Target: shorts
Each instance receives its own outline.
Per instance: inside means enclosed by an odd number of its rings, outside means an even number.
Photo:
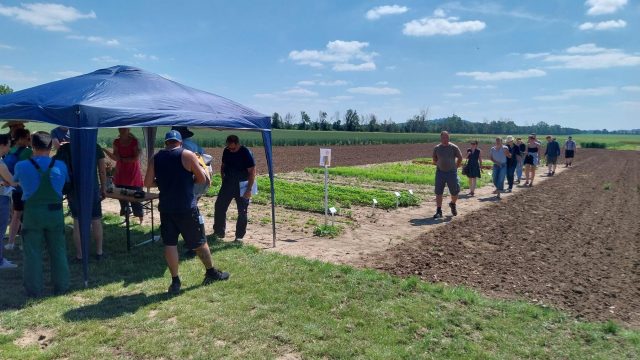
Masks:
[[[573,150],[565,150],[565,158],[574,158],[574,155],[575,151]]]
[[[181,213],[160,213],[161,227],[160,225],[161,237],[165,246],[177,246],[178,240],[178,236],[181,234],[185,242],[185,246],[189,249],[194,250],[206,243],[204,220],[201,216],[197,208],[193,208],[189,211]]]
[[[550,165],[556,165],[557,163],[557,157],[552,157],[548,156],[547,159],[547,164]]]
[[[530,153],[525,156],[523,164],[525,165],[529,165],[534,166],[534,167],[538,165],[538,157],[537,153]]]
[[[13,203],[12,207],[14,211],[24,211],[25,200],[22,200],[23,192],[23,191],[17,189],[12,192],[12,203]]]
[[[460,191],[460,186],[458,178],[457,169],[455,170],[446,172],[438,170],[436,170],[435,181],[435,189],[434,191],[436,195],[443,195],[445,186],[445,183],[449,189],[449,193],[453,196],[457,196]]]
[[[101,199],[100,192],[95,190],[93,198],[91,213],[91,217],[93,220],[102,218]],[[68,202],[71,213],[73,218],[76,219],[78,218],[79,210],[78,202],[76,200],[72,191],[68,196]]]

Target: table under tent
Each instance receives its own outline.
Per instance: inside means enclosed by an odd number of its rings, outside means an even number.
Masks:
[[[79,170],[72,173],[75,192],[87,194],[93,192],[96,163],[95,157],[82,154],[94,154],[99,128],[143,127],[148,160],[153,154],[157,126],[183,126],[209,128],[221,130],[244,130],[261,132],[266,156],[270,181],[273,241],[273,247],[276,241],[271,127],[271,118],[225,98],[186,86],[138,68],[127,66],[114,66],[82,75],[44,84],[9,94],[0,96],[0,120],[29,121],[43,122],[71,128],[72,167]],[[79,218],[82,252],[87,255],[89,247],[92,197],[88,196],[78,196]],[[83,274],[85,286],[88,285],[88,256],[83,256]]]

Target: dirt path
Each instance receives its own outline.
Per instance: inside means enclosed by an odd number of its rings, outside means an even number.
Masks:
[[[581,160],[569,171],[477,213],[400,244],[389,250],[367,257],[364,264],[400,275],[417,275],[428,280],[471,286],[491,295],[522,298],[563,308],[580,317],[599,320],[616,319],[635,327],[640,326],[640,157],[638,152],[583,151]]]

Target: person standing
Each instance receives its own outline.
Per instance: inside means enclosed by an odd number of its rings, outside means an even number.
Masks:
[[[106,198],[106,171],[105,156],[101,147],[97,143],[95,148],[96,166],[96,171],[94,174],[94,189],[92,194],[91,223],[91,227],[92,235],[96,245],[96,260],[100,261],[104,258],[103,245],[104,236],[103,231],[101,202]],[[76,194],[73,190],[74,183],[70,181],[70,185],[67,189],[67,198],[73,221],[73,238],[76,251],[76,255],[72,262],[80,263],[83,257],[79,225],[79,214],[78,199]],[[71,143],[64,143],[59,148],[54,158],[64,162],[71,177],[73,173]]]
[[[555,173],[558,158],[561,153],[561,150],[559,145],[555,138],[553,138],[550,136],[546,136],[547,144],[546,148],[545,153],[548,169],[548,176],[553,176]]]
[[[32,135],[32,145],[35,151],[33,157],[28,160],[19,162],[16,166],[14,180],[19,183],[23,189],[23,198],[25,205],[23,221],[24,281],[27,297],[37,297],[43,295],[43,249],[47,247],[51,268],[51,276],[55,294],[61,294],[69,290],[69,269],[66,254],[66,245],[64,233],[64,218],[62,202],[62,188],[69,178],[66,165],[61,161],[53,159],[49,157],[52,145],[51,137],[47,132],[38,131]]]
[[[517,144],[514,144],[513,140],[513,136],[509,135],[506,139],[507,145],[508,150],[511,156],[507,157],[506,168],[506,174],[508,186],[508,192],[512,191],[514,183],[515,171],[517,167],[518,162],[518,158],[521,157],[520,148]]]
[[[524,160],[525,172],[525,186],[532,187],[535,176],[536,170],[539,163],[539,149],[540,143],[536,140],[536,136],[532,133],[528,138],[526,153]]]
[[[504,182],[507,170],[507,160],[511,155],[509,151],[507,146],[503,145],[502,139],[498,137],[495,140],[495,145],[491,148],[490,153],[490,158],[493,163],[492,173],[492,177],[493,183],[496,189],[494,190],[493,194],[496,194],[496,198],[500,198],[500,194],[504,189]]]
[[[519,150],[519,154],[517,157],[517,162],[516,169],[517,179],[515,183],[520,184],[521,181],[523,176],[523,166],[524,160],[526,153],[526,145],[522,142],[522,138],[518,137],[517,139],[516,137],[516,146],[518,146]]]
[[[436,203],[437,207],[434,219],[442,218],[442,204],[445,185],[447,186],[452,199],[449,204],[453,217],[457,215],[456,203],[460,189],[457,171],[461,164],[462,160],[462,156],[458,147],[454,144],[449,142],[449,133],[446,131],[442,131],[440,137],[440,143],[434,148],[432,156],[433,162],[436,166],[435,187]]]
[[[572,166],[572,161],[575,155],[575,153],[577,146],[575,142],[574,140],[573,142],[572,136],[569,136],[567,140],[564,145],[565,163],[565,168],[568,167]]]
[[[22,127],[19,127],[13,131],[15,139],[14,144],[9,153],[5,157],[5,163],[11,173],[15,173],[15,167],[18,162],[31,158],[33,152],[30,146],[31,142],[31,136],[30,131]],[[12,206],[13,210],[11,218],[8,243],[4,246],[6,250],[14,250],[16,242],[16,237],[21,228],[21,221],[24,208],[24,203],[22,193],[22,188],[19,186],[15,188],[12,194]]]
[[[10,150],[10,134],[0,134],[0,269],[12,269],[18,267],[3,256],[4,245],[3,244],[4,236],[10,220],[11,206],[11,194],[16,184],[13,179],[13,176],[2,159]]]
[[[143,182],[140,161],[141,148],[137,139],[131,132],[129,128],[119,128],[119,137],[113,141],[113,153],[105,149],[105,153],[113,160],[116,161],[115,174],[113,181],[114,186],[137,191],[143,191]],[[126,211],[130,211],[129,208],[130,205],[134,216],[136,216],[142,224],[144,215],[142,203],[138,202],[134,202],[130,203],[125,200],[119,200],[120,204],[120,215],[124,217]]]
[[[229,135],[226,140],[226,146],[223,152],[221,163],[220,172],[222,179],[222,184],[215,203],[214,223],[213,227],[214,235],[220,238],[224,238],[226,227],[226,214],[231,201],[235,199],[238,211],[238,218],[236,224],[235,237],[235,241],[242,242],[246,232],[248,219],[247,215],[251,197],[255,182],[255,161],[252,154],[249,149],[240,144],[239,136],[233,135]]]
[[[213,267],[211,254],[205,235],[204,220],[198,209],[193,191],[194,183],[202,183],[206,181],[206,173],[199,164],[194,153],[181,147],[182,139],[178,131],[172,130],[165,134],[165,148],[154,155],[150,162],[145,176],[144,185],[148,187],[158,186],[159,192],[159,208],[161,225],[161,237],[165,246],[164,255],[172,277],[172,281],[168,290],[169,294],[176,295],[180,293],[181,283],[179,276],[179,257],[177,249],[178,236],[182,235],[187,248],[195,250],[206,270],[203,284],[208,284],[215,281],[228,279],[230,275],[226,272],[221,272]]]
[[[59,126],[51,130],[52,143],[53,145],[52,144],[53,149],[57,151],[62,144],[70,142],[70,133],[69,128],[63,126]]]
[[[469,188],[470,190],[469,195],[474,197],[474,192],[476,188],[477,184],[477,180],[481,175],[481,166],[482,162],[481,155],[481,151],[478,147],[478,140],[474,140],[470,142],[470,147],[467,151],[467,161],[468,171],[467,176],[469,180]]]
[[[10,147],[16,146],[15,145],[16,141],[15,132],[16,130],[25,128],[24,121],[8,121],[2,126],[3,130],[5,128],[9,128],[9,133],[6,134],[9,135],[10,139]]]

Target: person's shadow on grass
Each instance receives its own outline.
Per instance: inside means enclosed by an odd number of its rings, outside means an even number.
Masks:
[[[140,293],[120,296],[106,296],[98,303],[84,306],[70,310],[63,314],[64,319],[70,321],[103,320],[116,318],[126,314],[131,314],[136,312],[140,308],[155,303],[168,300],[178,296],[182,296],[187,292],[193,290],[199,286],[194,285],[181,291],[180,295],[170,295],[167,293],[158,293],[148,296],[144,293]]]

